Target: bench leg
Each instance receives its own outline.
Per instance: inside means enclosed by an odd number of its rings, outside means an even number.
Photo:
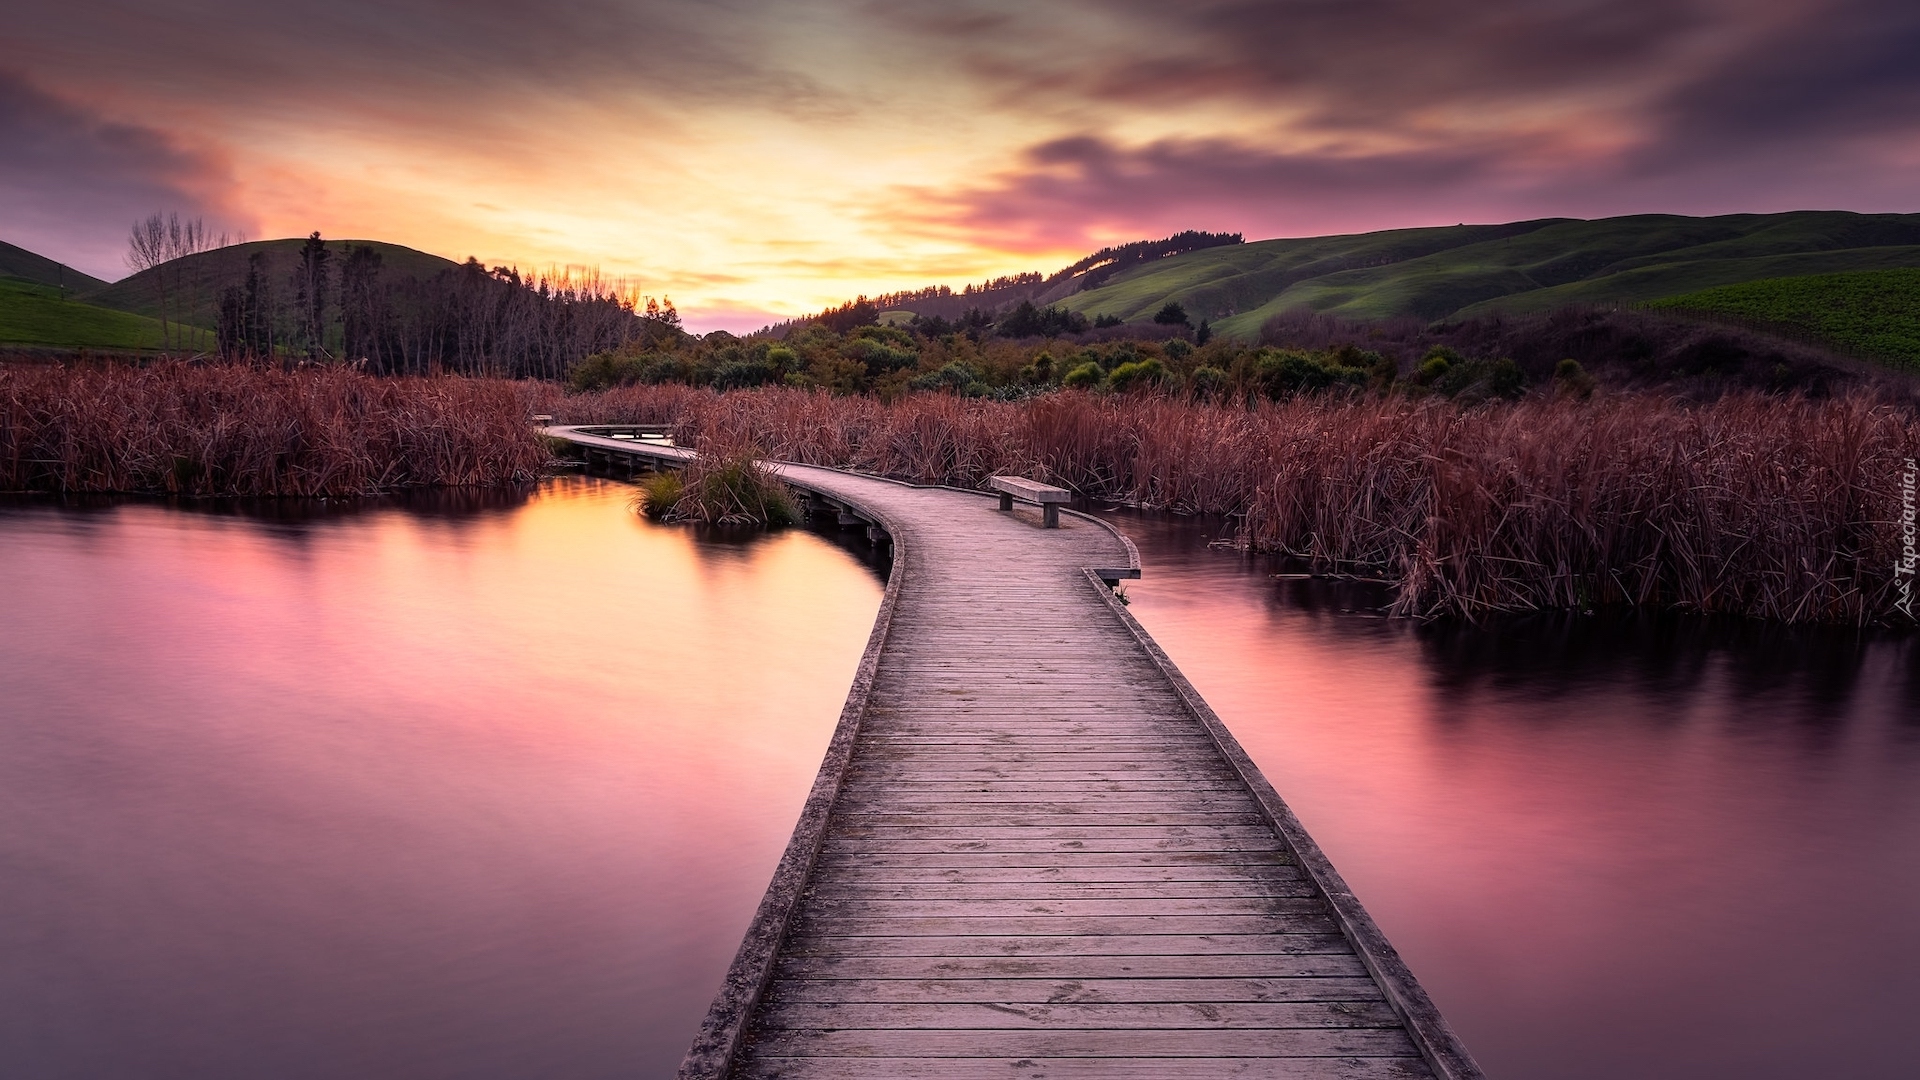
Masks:
[[[1013,496],[1009,493],[1003,492],[999,494],[999,502],[998,509],[1003,512],[1010,512],[1013,507]]]
[[[1055,529],[1059,527],[1059,508],[1057,503],[1045,503],[1043,507],[1043,528]]]

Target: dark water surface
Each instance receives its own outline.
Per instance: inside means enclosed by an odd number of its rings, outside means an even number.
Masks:
[[[1920,1070],[1920,676],[1915,641],[1697,619],[1537,616],[1476,630],[1370,618],[1385,596],[1323,582],[1274,581],[1275,566],[1205,546],[1218,525],[1110,514],[1139,544],[1147,575],[1129,588],[1135,613],[1219,712],[1333,860],[1492,1078],[1913,1078]]]
[[[877,607],[881,585],[859,550],[804,531],[733,542],[650,525],[627,511],[624,485],[566,479],[525,497],[415,499],[373,510],[218,513],[140,504],[0,507],[0,1077],[670,1077],[739,940],[809,787]],[[1135,611],[1225,718],[1314,833],[1496,1080],[1603,1077],[1906,1077],[1920,1075],[1920,1045],[1908,1034],[1920,999],[1920,689],[1914,642],[1682,620],[1540,617],[1474,631],[1369,618],[1380,598],[1351,587],[1270,579],[1268,565],[1207,547],[1208,523],[1112,515],[1141,545],[1148,576],[1130,587]]]
[[[86,510],[0,509],[0,1078],[575,1078],[671,1076],[736,947],[800,809],[870,629],[883,585],[855,556],[805,531],[725,545],[649,524],[627,511],[624,485],[552,481],[530,499],[433,501],[327,517],[303,508],[280,521],[133,505]]]

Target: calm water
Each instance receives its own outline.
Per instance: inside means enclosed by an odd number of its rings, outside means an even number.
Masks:
[[[96,511],[0,511],[0,1077],[562,1078],[670,1076],[717,987],[809,788],[877,609],[882,582],[850,554],[803,531],[736,545],[696,542],[687,530],[654,527],[625,510],[625,487],[575,479],[490,509],[380,510],[318,520],[266,521],[133,505]]]
[[[1208,525],[1123,518],[1148,571],[1130,590],[1134,611],[1222,715],[1326,851],[1493,1078],[1920,1077],[1913,1016],[1920,1012],[1920,661],[1913,642],[1695,620],[1537,617],[1475,632],[1368,617],[1383,595],[1269,578],[1275,566],[1206,547]]]
[[[809,786],[877,607],[881,583],[859,551],[803,531],[731,543],[650,525],[626,511],[624,486],[570,479],[523,498],[428,502],[271,518],[136,506],[0,508],[0,1077],[669,1077],[747,923]],[[1907,1034],[1920,990],[1920,681],[1913,643],[1678,621],[1545,618],[1452,632],[1368,617],[1368,594],[1268,578],[1269,566],[1207,547],[1208,524],[1116,516],[1141,545],[1148,577],[1130,586],[1136,611],[1260,760],[1494,1077],[1920,1076],[1920,1052]]]

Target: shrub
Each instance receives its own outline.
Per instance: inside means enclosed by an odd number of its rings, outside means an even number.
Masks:
[[[1097,362],[1087,361],[1071,369],[1062,379],[1062,385],[1069,388],[1094,389],[1100,386],[1105,378],[1105,372]]]
[[[869,378],[877,378],[890,373],[910,369],[917,365],[920,356],[909,345],[905,346],[872,337],[861,337],[848,342],[843,351],[843,355],[862,364]]]
[[[721,363],[714,371],[711,385],[720,390],[750,388],[764,385],[780,380],[780,376],[773,365],[765,360],[732,360]]]
[[[1364,386],[1367,380],[1366,372],[1356,368],[1347,367],[1332,359],[1290,349],[1264,349],[1256,356],[1253,375],[1257,386],[1265,396],[1276,400],[1302,393],[1312,393],[1341,385]]]
[[[1553,378],[1557,395],[1568,395],[1584,399],[1591,396],[1597,385],[1596,381],[1582,366],[1577,360],[1567,358],[1558,362],[1555,368]]]
[[[1446,357],[1430,355],[1419,364],[1414,373],[1413,380],[1416,384],[1423,386],[1432,386],[1446,376],[1453,366]]]
[[[1189,391],[1199,400],[1215,400],[1224,394],[1231,382],[1231,378],[1227,372],[1219,368],[1210,366],[1201,366],[1192,372],[1188,380]]]
[[[1019,375],[1021,382],[1030,385],[1043,385],[1051,382],[1055,374],[1055,360],[1049,352],[1042,351],[1033,358],[1032,362],[1022,368]]]
[[[962,361],[950,361],[934,372],[914,378],[908,384],[912,390],[943,392],[966,396],[979,396],[980,392],[989,389],[981,378],[980,373],[970,365]]]
[[[1166,374],[1164,366],[1157,359],[1149,358],[1143,360],[1125,363],[1116,367],[1108,376],[1108,387],[1117,392],[1123,392],[1155,386],[1162,382]]]

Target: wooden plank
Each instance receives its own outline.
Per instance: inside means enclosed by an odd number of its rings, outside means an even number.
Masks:
[[[1283,1039],[1263,1030],[1131,1030],[1127,1029],[1002,1031],[982,1030],[954,1031],[803,1030],[781,1029],[756,1034],[755,1053],[778,1057],[890,1057],[910,1054],[925,1057],[1073,1057],[1096,1058],[1214,1056],[1271,1057],[1413,1056],[1416,1052],[1404,1029],[1397,1028],[1294,1029]]]
[[[938,1002],[1049,1003],[1072,1002],[1098,1003],[1315,1002],[1385,1002],[1379,988],[1369,977],[1352,975],[1254,978],[1129,978],[1041,979],[1037,978],[921,979],[885,978],[842,979],[786,978],[780,985],[781,1002],[862,1002],[916,1004]]]
[[[1056,937],[1075,942],[1107,937],[1141,937],[1151,935],[1182,937],[1250,937],[1329,932],[1335,930],[1324,909],[1316,906],[1292,913],[1264,915],[1224,914],[1112,915],[1041,914],[1025,915],[983,915],[961,914],[933,916],[854,917],[812,904],[795,924],[791,933],[804,938],[917,937]]]
[[[1361,961],[1349,949],[1323,952],[1290,952],[1259,954],[1155,955],[894,956],[783,954],[776,969],[781,980],[814,979],[977,979],[1028,978],[1080,981],[1098,979],[1135,981],[1144,984],[1161,979],[1342,977],[1371,979]]]
[[[1008,1080],[1410,1080],[1432,1076],[1419,1057],[1369,1057],[1243,1058],[1211,1057],[1127,1059],[1055,1059],[1031,1055],[998,1059],[972,1055],[962,1058],[782,1058],[760,1053],[745,1063],[738,1075],[745,1080],[979,1080],[996,1077]]]
[[[931,915],[950,915],[956,906],[978,917],[1003,917],[1007,915],[1183,915],[1282,915],[1286,913],[1326,913],[1319,897],[1227,896],[1050,897],[1043,899],[960,897],[907,897],[903,899],[822,896],[817,889],[808,908],[815,916],[854,919],[909,919]],[[967,886],[976,893],[980,886]]]
[[[862,1030],[935,1029],[945,1031],[990,1031],[1068,1029],[1115,1031],[1164,1030],[1194,1030],[1198,1031],[1386,1028],[1398,1031],[1402,1023],[1381,997],[1373,1001],[1116,1003],[1056,1002],[858,1002],[794,1001],[782,998],[768,1000],[756,1022],[758,1034],[784,1030]]]
[[[1185,837],[1135,828],[1135,835],[1084,839],[1019,839],[1007,838],[953,839],[929,838],[871,839],[830,835],[821,853],[846,854],[1050,853],[1122,853],[1168,851],[1242,852],[1247,851],[1278,852],[1283,847],[1275,837],[1232,839],[1209,837]]]
[[[820,902],[839,900],[909,901],[959,899],[990,903],[1004,900],[1045,903],[1149,900],[1172,903],[1207,898],[1247,900],[1318,897],[1312,883],[1304,880],[1273,880],[1269,875],[1247,875],[1237,879],[1210,881],[1177,881],[1083,882],[1036,881],[1001,882],[979,881],[954,882],[945,880],[898,883],[879,882],[866,875],[856,877],[829,877],[815,881],[808,894]]]
[[[994,935],[822,936],[792,933],[786,940],[786,951],[797,956],[827,957],[1102,956],[1202,956],[1211,957],[1311,953],[1350,953],[1350,945],[1328,921],[1322,933],[1081,935]]]

